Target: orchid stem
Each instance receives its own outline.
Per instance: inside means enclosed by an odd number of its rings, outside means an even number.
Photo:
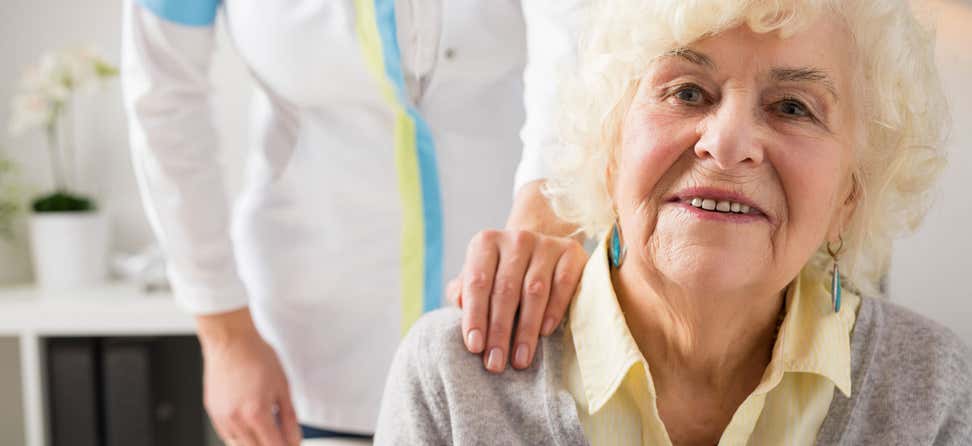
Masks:
[[[48,146],[50,154],[50,160],[52,168],[52,172],[54,177],[56,191],[65,191],[65,185],[63,166],[61,162],[61,156],[58,142],[57,119],[53,119],[47,126]]]

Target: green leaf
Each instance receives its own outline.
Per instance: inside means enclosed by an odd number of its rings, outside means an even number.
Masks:
[[[119,72],[118,68],[106,62],[97,59],[94,63],[94,67],[97,75],[102,78],[106,78],[118,76]]]
[[[40,213],[51,212],[92,212],[96,210],[94,202],[89,198],[74,194],[67,191],[58,191],[51,194],[40,197],[32,202],[32,209],[36,212]]]

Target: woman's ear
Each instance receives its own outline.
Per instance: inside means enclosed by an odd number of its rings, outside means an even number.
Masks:
[[[633,103],[641,84],[640,79],[629,82],[621,98],[613,107],[603,125],[601,133],[607,136],[602,140],[608,144],[604,173],[606,190],[610,199],[614,200],[615,184],[617,177],[622,147],[623,147],[624,130],[629,111]]]
[[[829,230],[827,240],[830,241],[836,241],[841,237],[842,233],[848,226],[860,202],[862,195],[862,189],[856,173],[850,175],[850,180],[843,189],[840,196],[844,197],[841,203],[838,207],[837,212]]]
[[[605,186],[609,197],[614,198],[614,185],[616,170],[616,164],[612,156],[608,161],[605,166]]]

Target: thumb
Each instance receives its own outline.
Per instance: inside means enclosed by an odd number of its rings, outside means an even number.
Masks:
[[[462,275],[460,275],[455,278],[449,281],[446,287],[446,297],[449,302],[457,307],[462,308],[462,298],[461,294],[462,286]]]

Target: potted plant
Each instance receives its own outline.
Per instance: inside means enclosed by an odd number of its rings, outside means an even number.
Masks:
[[[78,192],[74,182],[75,176],[72,100],[77,94],[90,92],[104,80],[118,75],[117,69],[88,49],[72,49],[45,54],[38,64],[28,67],[21,81],[20,89],[12,102],[11,133],[17,135],[33,129],[43,129],[46,139],[54,189],[31,200],[30,237],[35,277],[39,285],[45,289],[64,289],[91,285],[104,281],[107,274],[108,228],[107,217],[93,199]]]

